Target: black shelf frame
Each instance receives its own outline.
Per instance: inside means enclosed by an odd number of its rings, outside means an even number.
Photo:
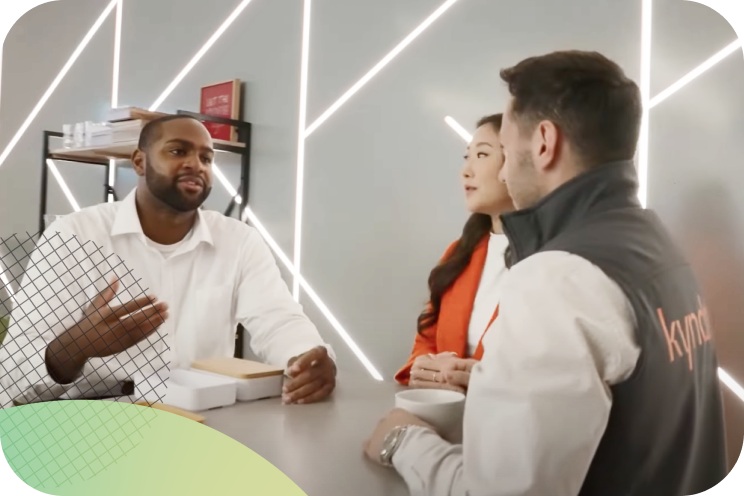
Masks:
[[[240,155],[240,184],[237,190],[238,195],[232,197],[224,212],[225,216],[232,216],[234,209],[238,205],[237,196],[241,196],[241,205],[248,205],[248,201],[250,186],[250,159],[252,126],[250,122],[207,115],[185,110],[177,110],[176,114],[192,117],[204,122],[230,125],[236,128],[238,136],[238,142],[245,146],[237,146],[219,142],[214,142],[214,149]],[[82,157],[55,157],[50,150],[50,143],[53,138],[63,138],[63,133],[57,131],[43,130],[43,146],[41,166],[41,188],[39,222],[39,235],[45,231],[45,222],[44,218],[47,213],[48,173],[47,160],[51,160],[81,163],[103,166],[105,167],[105,181],[103,185],[103,202],[107,202],[110,193],[117,202],[116,194],[113,186],[109,184],[110,158],[93,159],[86,159]],[[240,324],[236,333],[235,354],[237,358],[243,358],[244,330]],[[114,160],[127,160],[118,158]]]

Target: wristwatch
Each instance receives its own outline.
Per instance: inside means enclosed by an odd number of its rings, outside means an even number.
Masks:
[[[402,426],[398,426],[391,430],[386,436],[383,441],[382,448],[380,454],[380,462],[383,466],[390,467],[392,466],[392,457],[403,439],[405,432],[411,425],[404,425]]]

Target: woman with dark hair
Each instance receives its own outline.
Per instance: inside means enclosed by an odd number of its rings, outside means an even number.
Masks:
[[[406,364],[395,376],[397,383],[422,388],[441,388],[466,392],[470,369],[482,356],[481,337],[496,317],[499,299],[499,286],[506,272],[505,255],[508,243],[501,227],[500,214],[515,209],[505,186],[498,178],[504,161],[499,135],[502,113],[481,118],[467,150],[461,176],[468,210],[473,213],[464,226],[461,237],[449,246],[438,265],[431,271],[428,281],[430,292],[429,304],[417,319],[418,329],[412,352]]]

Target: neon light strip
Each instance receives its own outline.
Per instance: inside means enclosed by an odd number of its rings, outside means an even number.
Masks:
[[[701,75],[711,68],[742,47],[742,41],[736,40],[725,47],[671,85],[650,100],[650,108],[655,107]]]
[[[57,75],[8,144],[0,156],[0,167],[3,165],[14,148],[18,143],[33,121],[76,61],[116,5],[118,0],[112,0],[98,18]]]
[[[311,0],[304,0],[303,23],[301,56],[300,87],[299,119],[298,126],[298,145],[296,179],[296,188],[294,230],[294,254],[292,292],[294,300],[299,301],[301,260],[302,223],[303,217],[304,189],[305,147],[305,137],[304,132],[306,125],[309,52],[311,8]]]
[[[445,123],[453,129],[466,143],[470,143],[472,139],[472,135],[461,125],[453,118],[450,116],[446,116],[444,119]]]
[[[212,170],[215,176],[222,185],[231,196],[233,198],[235,198],[236,203],[241,204],[242,202],[242,198],[237,191],[228,180],[221,170],[213,162],[212,166]]]
[[[205,54],[223,34],[249,4],[252,0],[243,0],[210,37],[207,41],[184,67],[149,108],[150,112],[158,109],[165,100],[174,90]]]
[[[123,0],[117,0],[116,10],[114,43],[113,64],[112,87],[111,108],[114,109],[118,107],[118,103],[120,71],[121,38],[122,28],[122,20]],[[108,184],[113,188],[115,187],[116,175],[116,160],[112,159],[109,163]],[[110,203],[114,201],[114,195],[108,192],[107,201]]]
[[[108,184],[113,188],[115,187],[116,173],[116,160],[114,159],[109,160]],[[114,195],[111,193],[107,193],[107,201],[110,203],[114,202]]]
[[[118,107],[119,81],[121,43],[122,23],[122,18],[123,0],[117,0],[116,7],[115,30],[114,44],[113,65],[112,90],[111,107],[113,109]]]
[[[650,124],[650,93],[651,75],[653,0],[642,0],[641,38],[641,67],[640,88],[643,111],[638,146],[638,177],[639,181],[638,198],[642,206],[646,208],[648,185],[649,134]]]
[[[79,211],[80,207],[76,201],[66,182],[64,180],[55,164],[51,159],[47,159],[46,163],[62,190],[67,199],[74,211]]]
[[[375,380],[382,381],[383,377],[340,323],[301,274],[298,275],[300,285],[320,311],[356,357]],[[249,220],[262,236],[268,245],[274,252],[280,260],[290,272],[296,273],[289,258],[281,249],[252,211],[250,207],[246,207],[241,217],[243,221]]]
[[[721,381],[744,403],[744,388],[740,385],[723,369],[719,367],[718,370],[718,376]]]
[[[431,14],[413,31],[408,35],[391,51],[386,55],[371,69],[313,122],[305,131],[305,138],[309,137],[312,133],[342,106],[347,101],[363,87],[401,52],[453,5],[459,0],[447,0],[437,9]]]

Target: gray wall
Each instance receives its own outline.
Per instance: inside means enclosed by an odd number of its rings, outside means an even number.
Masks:
[[[744,198],[741,194],[744,176],[741,157],[744,153],[744,96],[741,89],[744,84],[744,62],[741,49],[651,110],[650,121],[649,207],[656,209],[672,229],[687,253],[697,272],[713,323],[721,364],[740,384],[744,384],[744,308],[740,302],[744,291]],[[656,0],[654,15],[652,94],[657,94],[706,59],[736,39],[734,30],[714,12],[696,3],[671,0]],[[729,458],[735,461],[739,456],[744,436],[744,404],[724,387],[729,439]]]
[[[456,238],[466,216],[457,180],[464,142],[442,122],[450,114],[468,128],[483,114],[501,110],[507,100],[497,70],[524,57],[561,48],[596,49],[617,60],[636,81],[640,73],[640,0],[506,1],[460,0],[307,140],[305,204],[303,230],[303,274],[372,361],[388,379],[409,352],[417,314],[425,301],[427,273],[448,243]],[[738,52],[652,111],[649,201],[673,227],[703,273],[707,293],[723,292],[715,275],[726,262],[710,262],[714,236],[725,232],[729,256],[740,259],[744,227],[740,164],[744,101],[740,90],[744,77],[744,65]],[[246,82],[245,118],[254,124],[250,200],[253,209],[286,253],[292,254],[302,6],[301,0],[255,0],[164,103],[161,110],[197,109],[200,86],[236,76]],[[313,5],[308,96],[308,125],[440,4],[441,0],[314,0]],[[120,104],[149,106],[239,1],[235,0],[124,0],[120,90]],[[114,19],[111,15],[0,170],[0,233],[36,231],[41,129],[59,129],[62,123],[101,118],[110,101]],[[36,8],[15,25],[4,45],[0,145],[5,145],[106,3],[93,0],[63,0]],[[701,5],[679,0],[655,0],[652,95],[659,92],[736,37],[724,19]],[[101,201],[102,171],[80,164],[58,163],[82,206]],[[304,294],[301,301],[326,337],[336,345],[344,369],[355,374],[365,372]],[[50,181],[49,209],[61,214],[70,210],[54,181]],[[687,234],[693,219],[711,229],[702,248]],[[728,344],[736,342],[733,324],[742,320],[718,310]],[[119,170],[118,192],[125,195],[135,182],[130,170]],[[222,210],[228,198],[218,185],[208,207]],[[236,162],[225,155],[219,162],[237,185]],[[722,361],[744,382],[744,373],[724,351]],[[744,262],[733,279],[731,288],[744,279]]]

